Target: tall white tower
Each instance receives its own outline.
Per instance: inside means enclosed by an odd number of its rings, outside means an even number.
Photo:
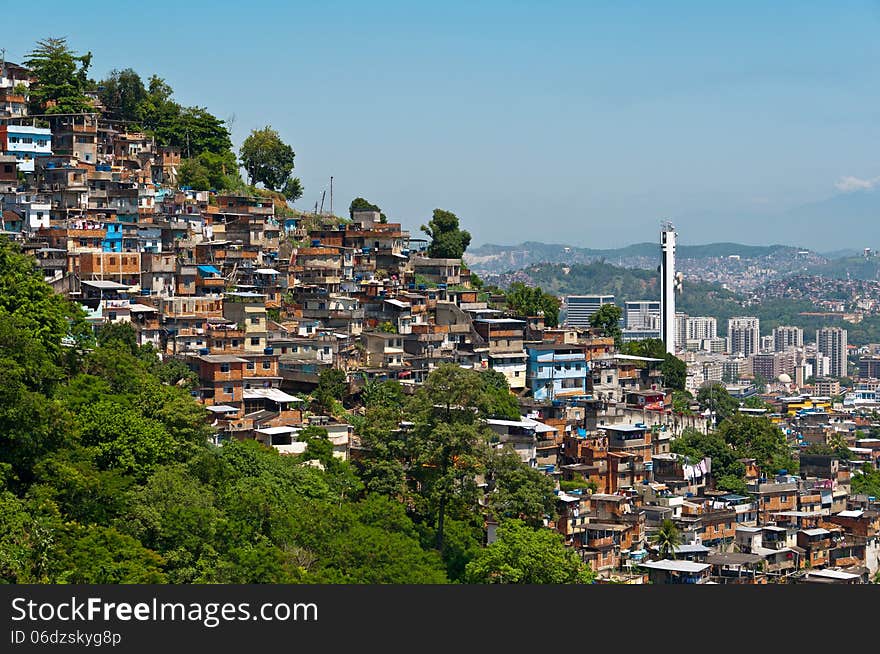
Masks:
[[[664,222],[661,229],[661,247],[662,257],[660,269],[661,279],[661,338],[664,342],[667,353],[675,354],[675,336],[676,332],[675,313],[675,292],[678,281],[675,270],[676,233],[672,224],[668,222]]]

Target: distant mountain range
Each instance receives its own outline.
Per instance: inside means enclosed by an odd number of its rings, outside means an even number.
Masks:
[[[716,242],[705,245],[680,245],[677,252],[680,259],[699,259],[735,255],[755,259],[770,256],[781,250],[795,251],[805,249],[826,260],[859,257],[865,248],[880,249],[880,188],[871,188],[852,192],[839,193],[820,201],[809,203],[778,213],[723,210],[713,210],[670,216],[681,238],[691,242],[703,240],[710,241],[717,234],[737,234],[744,240],[768,239],[777,245],[747,245],[729,242]],[[601,249],[537,242],[527,242],[516,245],[486,244],[468,251],[464,257],[476,272],[498,273],[538,263],[587,263],[602,259],[614,264],[631,267],[650,267],[648,260],[659,261],[659,247],[657,241],[638,243],[621,248]],[[814,260],[807,265],[820,263]]]
[[[559,244],[547,244],[539,242],[527,242],[517,245],[505,245],[487,244],[468,250],[463,258],[475,272],[485,274],[496,274],[514,270],[541,263],[579,264],[603,261],[630,268],[652,268],[659,264],[660,250],[658,243],[645,242],[614,249],[581,248]],[[791,259],[803,251],[795,247],[776,244],[767,246],[747,245],[732,243],[712,243],[703,245],[678,245],[677,260],[694,260],[736,256],[746,259],[759,259],[776,255]]]

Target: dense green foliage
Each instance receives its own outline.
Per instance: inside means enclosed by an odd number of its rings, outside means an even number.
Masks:
[[[465,579],[470,583],[507,583],[540,584],[591,583],[595,576],[573,551],[564,546],[560,535],[546,529],[534,529],[516,520],[509,520],[502,523],[497,529],[497,540],[480,552],[466,567]]]
[[[292,147],[282,141],[278,132],[268,125],[263,128],[253,130],[243,143],[240,149],[241,162],[248,174],[251,185],[262,184],[268,189],[283,192],[288,200],[294,201],[302,196],[302,188],[298,179],[294,180],[290,176],[294,168],[295,153]]]
[[[469,232],[459,228],[459,219],[454,213],[440,209],[435,209],[428,225],[422,225],[420,229],[432,239],[427,251],[430,257],[460,259],[470,244],[471,236]]]
[[[112,70],[107,78],[98,83],[98,94],[107,114],[115,119],[137,124],[142,116],[142,104],[147,98],[147,90],[140,76],[133,69]]]
[[[738,410],[739,404],[727,391],[724,385],[719,383],[713,383],[702,386],[698,391],[696,398],[701,410],[709,410],[718,423],[732,416]]]
[[[507,306],[519,315],[527,317],[543,315],[546,327],[556,327],[558,323],[558,317],[560,305],[560,301],[558,297],[544,292],[540,287],[530,287],[516,281],[506,290],[505,297]]]
[[[85,94],[92,87],[87,75],[91,62],[91,53],[78,55],[70,49],[65,38],[47,38],[37,42],[33,51],[29,53],[24,63],[38,80],[30,86],[29,93],[30,113],[37,114],[46,113],[50,114],[71,113],[94,111],[92,103]]]
[[[742,414],[736,414],[721,423],[717,431],[706,434],[686,428],[681,436],[672,442],[671,451],[687,456],[692,464],[707,456],[712,459],[712,473],[719,489],[746,494],[745,466],[741,459],[753,459],[765,475],[770,477],[782,470],[796,472],[798,465],[782,431],[765,417],[755,417]]]
[[[347,377],[344,371],[334,368],[329,368],[322,371],[319,375],[319,382],[313,394],[313,397],[320,408],[326,411],[332,409],[334,405],[334,401],[341,402],[347,393],[348,387]]]
[[[591,327],[599,329],[603,336],[614,338],[615,345],[619,348],[622,346],[620,321],[622,314],[622,309],[615,304],[604,304],[595,312],[591,315],[589,319]]]
[[[851,480],[851,489],[853,494],[863,494],[875,497],[880,497],[880,471],[865,463],[859,474],[853,474]]]

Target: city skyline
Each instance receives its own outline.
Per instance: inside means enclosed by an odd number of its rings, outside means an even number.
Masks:
[[[365,196],[413,231],[438,207],[454,211],[473,235],[473,244],[552,240],[593,247],[615,247],[653,239],[659,219],[670,218],[689,244],[718,241],[773,242],[827,249],[879,244],[880,232],[869,223],[856,235],[842,229],[823,234],[820,228],[830,212],[849,225],[880,206],[874,113],[873,69],[880,13],[874,3],[846,2],[829,7],[782,2],[771,8],[753,2],[727,9],[679,1],[656,9],[559,2],[537,6],[491,3],[412,9],[395,2],[372,3],[368,8],[344,1],[287,8],[257,1],[246,14],[199,2],[180,5],[160,2],[148,8],[124,7],[118,12],[132,24],[151,24],[165,16],[152,48],[134,51],[126,39],[106,39],[101,26],[102,5],[49,3],[38,32],[18,31],[4,37],[8,60],[21,62],[39,38],[66,35],[75,51],[94,53],[90,75],[99,80],[114,68],[132,67],[145,79],[154,73],[168,80],[182,103],[203,105],[230,122],[236,147],[251,130],[271,123],[293,147],[305,192],[297,207],[311,209],[334,178],[335,211],[345,213],[352,197]],[[218,51],[214,33],[260,34],[243,49]],[[187,30],[195,22],[211,29]]]

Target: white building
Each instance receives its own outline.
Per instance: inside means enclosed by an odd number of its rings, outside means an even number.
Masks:
[[[793,347],[803,347],[803,328],[792,326],[779,326],[773,329],[772,334],[774,345],[774,351],[781,352]]]
[[[817,330],[816,342],[818,354],[827,357],[830,361],[830,368],[826,375],[833,377],[847,377],[847,330],[839,327],[828,327]],[[816,376],[820,376],[817,370]]]
[[[678,281],[675,270],[675,259],[676,233],[671,223],[664,223],[661,232],[661,251],[662,255],[660,273],[661,271],[661,338],[665,344],[667,353],[675,354],[676,317],[675,304],[675,294]]]
[[[760,347],[760,323],[758,318],[745,316],[741,316],[728,319],[728,352],[735,355],[738,354],[742,356],[747,357],[758,352]]]
[[[639,301],[627,301],[625,304],[625,328],[632,330],[644,330],[655,331],[660,329],[660,324],[661,302],[652,300],[641,300]]]

